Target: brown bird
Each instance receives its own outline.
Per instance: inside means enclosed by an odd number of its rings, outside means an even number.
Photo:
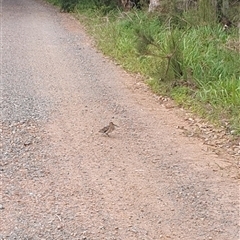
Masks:
[[[112,122],[110,122],[109,125],[101,129],[99,132],[106,134],[108,137],[110,132],[111,133],[113,130],[114,132],[115,127],[119,127]]]

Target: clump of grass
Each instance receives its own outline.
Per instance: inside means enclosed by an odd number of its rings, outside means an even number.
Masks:
[[[61,0],[60,3],[61,8],[60,11],[63,12],[73,12],[74,9],[78,2],[78,0]]]
[[[224,79],[206,84],[204,84],[200,91],[196,92],[196,99],[199,104],[204,111],[202,111],[202,115],[208,115],[208,119],[212,120],[212,121],[216,122],[216,120],[220,120],[220,123],[224,123],[228,125],[230,122],[230,130],[236,133],[240,133],[240,110],[239,112],[240,106],[240,79],[231,78],[233,79]],[[206,107],[200,105],[202,105],[208,106]]]

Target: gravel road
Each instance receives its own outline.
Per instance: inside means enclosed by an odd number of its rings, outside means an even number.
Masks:
[[[231,166],[238,159],[220,156],[210,150],[199,139],[183,136],[181,128],[187,124],[180,109],[164,107],[140,80],[128,74],[96,50],[80,24],[74,18],[39,0],[7,0],[1,2],[2,51],[1,62],[2,68],[1,91],[1,143],[2,150],[0,215],[1,213],[0,236],[1,240],[125,240],[239,240],[239,185],[238,169]],[[107,137],[98,132],[103,127],[112,121],[119,127]]]

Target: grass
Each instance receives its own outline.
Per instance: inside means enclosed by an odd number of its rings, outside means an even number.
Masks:
[[[134,10],[130,12],[123,12],[114,5],[96,4],[97,1],[89,1],[83,0],[78,2],[74,8],[74,12],[77,16],[87,27],[89,31],[95,38],[98,47],[106,54],[113,58],[129,71],[142,74],[147,79],[146,81],[156,93],[163,95],[171,96],[177,103],[189,109],[208,120],[218,125],[227,125],[230,131],[236,135],[240,135],[240,78],[239,33],[237,28],[232,28],[225,32],[222,27],[217,24],[206,24],[206,16],[199,15],[189,12],[179,16],[170,15],[163,17],[158,14],[149,14],[145,11],[140,11]],[[193,20],[200,16],[199,24],[192,24]],[[57,0],[48,0],[55,4],[60,2]]]

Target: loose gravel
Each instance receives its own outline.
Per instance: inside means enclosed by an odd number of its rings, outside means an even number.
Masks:
[[[161,103],[136,76],[131,76],[101,54],[92,45],[82,26],[72,17],[40,0],[9,0],[2,3],[2,43],[1,120],[1,137],[2,159],[1,164],[0,235],[0,240],[59,240],[160,240],[164,239],[205,240],[239,240],[239,180],[237,147],[229,154],[218,153],[206,145],[204,139],[195,138],[190,134],[192,125],[182,115],[187,116],[184,111]],[[107,137],[97,132],[111,120],[119,127]]]

